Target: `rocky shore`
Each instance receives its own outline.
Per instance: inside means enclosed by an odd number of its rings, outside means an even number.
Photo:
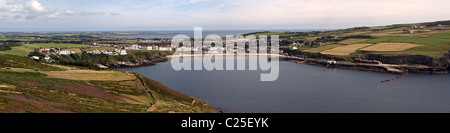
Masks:
[[[133,68],[149,66],[155,65],[156,63],[168,61],[168,58],[164,56],[160,56],[162,57],[156,57],[152,59],[148,60],[139,61],[127,62],[117,62],[104,65],[107,66],[109,68]]]
[[[342,63],[338,62],[334,63],[330,63],[324,60],[314,59],[303,59],[284,57],[282,60],[294,62],[300,64],[307,64],[312,65],[321,66],[329,68],[335,68],[346,69],[362,71],[377,72],[400,74],[400,75],[410,73],[424,73],[441,74],[445,74],[449,73],[447,69],[446,68],[428,67],[414,67],[410,66],[392,65],[386,65],[388,64],[381,65],[369,64],[371,65],[366,64],[346,63]]]

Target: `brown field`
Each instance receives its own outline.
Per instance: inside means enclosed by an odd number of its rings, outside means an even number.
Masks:
[[[104,81],[116,81],[131,80],[135,78],[135,77],[129,74],[124,72],[114,71],[103,71],[85,70],[70,70],[66,71],[42,71],[41,73],[47,74],[49,78],[71,79],[74,80],[85,80]]]
[[[365,48],[364,48],[360,50],[371,51],[401,51],[409,49],[414,47],[423,46],[421,45],[409,43],[378,43],[378,44]]]
[[[32,69],[18,68],[10,68],[6,69],[0,69],[1,70],[17,72],[37,72],[45,74],[50,78],[68,79],[75,80],[82,80],[87,81],[91,80],[96,81],[116,81],[131,80],[135,79],[135,75],[126,72],[116,71],[105,70],[101,71],[89,70],[83,70],[79,69],[62,71],[37,71]],[[67,68],[71,68],[69,67],[64,67]]]
[[[393,31],[391,32],[382,32],[369,34],[370,36],[377,37],[393,36],[406,37],[429,37],[438,33],[441,33],[445,31],[435,31],[419,33],[407,34],[409,33],[403,33],[403,31]]]
[[[338,47],[342,46],[344,45],[333,44],[335,45],[328,45],[322,46],[315,48],[313,48],[305,50],[305,52],[316,53],[317,53],[327,50]]]
[[[356,35],[368,33],[368,31],[364,31],[360,32],[354,32],[341,34],[340,36],[345,36]]]
[[[372,45],[373,44],[351,44],[353,45],[349,45],[335,48],[321,52],[322,54],[337,55],[349,55],[359,49]]]
[[[348,40],[344,40],[337,43],[344,44],[353,44],[363,42],[368,40],[370,39],[346,39]]]

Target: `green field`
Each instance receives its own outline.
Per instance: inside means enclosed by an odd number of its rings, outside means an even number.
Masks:
[[[84,48],[81,50],[86,51],[92,51],[96,49],[101,50],[111,50],[118,49],[120,48],[110,47],[96,47],[94,48]]]
[[[367,43],[374,43],[372,44],[384,42],[401,43],[406,43],[421,44],[425,46],[416,47],[402,51],[388,52],[374,52],[372,53],[379,54],[392,54],[397,55],[401,54],[412,55],[423,55],[437,58],[443,56],[443,54],[448,52],[450,49],[450,32],[446,32],[442,33],[439,33],[430,37],[425,38],[419,37],[381,37],[366,41],[364,42]]]
[[[53,43],[47,44],[41,43],[39,44],[23,44],[23,46],[16,47],[12,47],[12,49],[7,51],[0,51],[0,54],[6,54],[22,56],[27,56],[28,54],[36,49],[43,48],[79,48],[83,48],[90,47],[90,45],[74,44],[59,44]]]

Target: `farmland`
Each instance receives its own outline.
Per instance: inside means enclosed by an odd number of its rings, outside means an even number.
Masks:
[[[403,51],[412,48],[420,46],[424,46],[422,45],[407,43],[379,43],[372,46],[365,48],[364,48],[360,50],[371,51]]]
[[[338,47],[328,50],[321,52],[322,54],[337,55],[349,55],[357,50],[362,48],[365,47],[372,45],[373,44],[353,44],[351,45],[350,45]]]
[[[350,63],[354,59],[371,60],[375,60],[398,64],[406,63],[409,65],[420,63],[415,65],[426,65],[436,67],[441,67],[450,69],[450,59],[448,59],[450,54],[450,21],[439,21],[433,22],[406,24],[398,24],[385,26],[369,27],[359,27],[319,32],[309,32],[305,34],[298,34],[286,32],[280,33],[280,40],[285,40],[285,44],[291,44],[287,46],[281,46],[289,55],[305,55],[309,57],[321,59],[335,59],[344,60]],[[304,43],[292,42],[295,38],[303,39]],[[267,32],[266,34],[270,35],[277,34],[272,32]],[[296,49],[292,49],[293,45],[297,45]],[[401,58],[405,60],[396,60]],[[265,33],[257,33],[257,35]],[[359,46],[354,44],[360,44]]]
[[[370,39],[349,39],[342,41],[341,41],[337,43],[344,44],[353,44],[363,42],[368,40]]]
[[[338,47],[345,46],[343,45],[338,44],[334,44],[332,45],[328,45],[322,46],[315,48],[313,48],[305,50],[305,52],[318,53],[319,53],[326,50],[332,49]]]

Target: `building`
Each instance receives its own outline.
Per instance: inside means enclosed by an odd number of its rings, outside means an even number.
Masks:
[[[68,55],[73,54],[76,52],[72,50],[61,50],[57,52],[59,56],[60,55]]]
[[[136,45],[132,45],[131,48],[133,50],[139,50],[141,46],[134,44]]]
[[[127,54],[126,50],[120,50],[119,53],[119,55],[127,55]]]
[[[50,57],[46,56],[44,59],[47,61],[53,59]]]
[[[31,56],[30,58],[32,59],[39,60],[41,58],[37,56]]]
[[[159,47],[159,51],[172,51],[172,48],[170,47]]]
[[[419,25],[413,25],[412,28],[415,29],[421,28],[425,28],[425,26],[423,25],[417,26]]]
[[[152,46],[148,46],[143,49],[147,50],[153,50],[153,47]]]
[[[334,65],[332,64],[337,64],[337,62],[335,61],[327,61],[327,64]]]

